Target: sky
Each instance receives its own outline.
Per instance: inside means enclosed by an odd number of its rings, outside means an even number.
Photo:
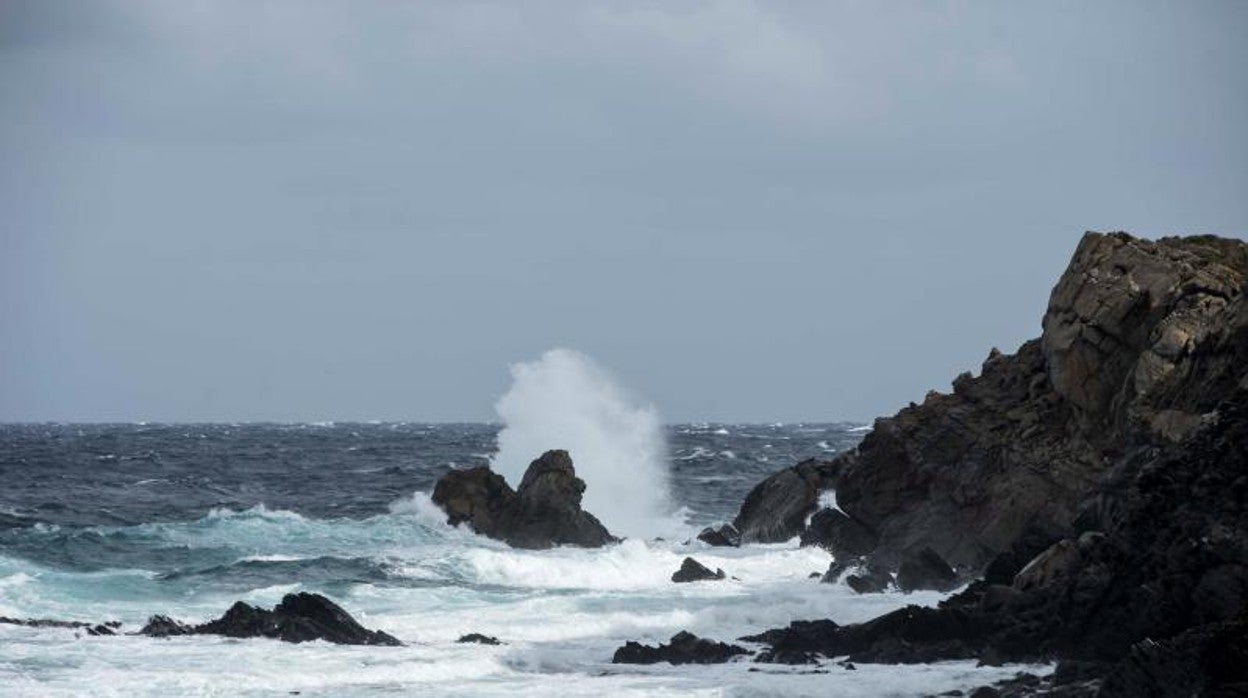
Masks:
[[[839,421],[886,415],[980,364],[993,346],[1009,351],[1038,333],[1048,294],[1084,230],[1124,230],[1147,237],[1208,232],[1244,238],[1248,226],[1248,2],[374,2],[0,0],[0,421],[485,420],[510,382],[508,366],[562,346],[591,355],[667,421]]]

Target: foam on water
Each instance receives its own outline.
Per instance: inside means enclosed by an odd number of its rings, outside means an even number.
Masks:
[[[649,536],[670,534],[674,524],[665,443],[661,422],[653,405],[643,404],[620,387],[611,375],[585,355],[568,349],[552,349],[537,360],[512,365],[512,388],[496,403],[496,410],[505,425],[498,437],[498,449],[491,466],[516,487],[529,463],[547,450],[559,447],[570,452],[578,475],[588,484],[583,505],[617,535]]]

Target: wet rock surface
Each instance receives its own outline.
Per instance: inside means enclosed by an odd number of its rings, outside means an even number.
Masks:
[[[179,635],[218,635],[237,638],[269,638],[295,643],[322,640],[336,644],[398,646],[403,643],[384,632],[365,629],[344,610],[323,595],[303,592],[286,595],[273,610],[263,609],[241,602],[235,603],[218,619],[196,626],[189,626],[164,616],[153,616],[139,633],[156,637],[167,637]]]
[[[591,514],[580,507],[586,484],[577,477],[568,452],[553,449],[531,463],[517,489],[513,491],[503,477],[484,467],[449,472],[436,483],[431,500],[446,512],[451,525],[466,523],[477,533],[503,541],[514,547],[528,549],[543,549],[561,545],[599,547],[618,540]]]
[[[817,508],[820,492],[833,487],[837,467],[833,462],[811,459],[771,475],[753,488],[747,495],[739,513],[732,523],[740,533],[742,543],[769,543],[786,541],[800,534],[805,528],[806,520]]]
[[[498,638],[478,633],[470,633],[460,637],[455,641],[458,643],[472,643],[488,645],[501,645],[502,643]]]
[[[722,580],[727,577],[722,569],[711,570],[691,557],[686,557],[683,561],[681,566],[671,577],[671,582],[682,583],[701,581]]]
[[[682,631],[671,638],[669,643],[656,646],[643,645],[636,642],[628,642],[614,653],[612,662],[618,664],[652,664],[662,662],[673,664],[716,664],[730,661],[735,657],[750,653],[744,647],[700,638],[690,633]]]
[[[741,542],[741,536],[739,532],[732,524],[724,524],[717,527],[709,527],[705,528],[698,534],[697,539],[713,547],[738,547]]]

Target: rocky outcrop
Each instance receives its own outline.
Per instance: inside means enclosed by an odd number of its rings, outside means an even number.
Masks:
[[[518,489],[513,491],[502,476],[484,467],[449,472],[436,482],[432,500],[447,513],[449,524],[467,523],[476,533],[503,541],[516,548],[542,549],[560,545],[599,547],[618,540],[593,515],[580,508],[586,484],[577,477],[570,457],[565,450],[551,450],[535,460],[526,471]]]
[[[811,459],[771,475],[753,488],[747,495],[739,513],[732,523],[744,543],[769,543],[786,541],[798,535],[804,530],[807,518],[816,510],[820,493],[834,485],[837,468],[833,462]]]
[[[985,663],[1063,659],[1064,675],[1053,680],[1071,684],[1070,694],[1096,683],[1102,695],[1213,695],[1212,687],[1243,686],[1248,624],[1248,447],[1248,391],[1245,387],[1217,406],[1201,428],[1184,443],[1140,450],[1119,462],[1102,497],[1100,528],[1055,543],[1019,571],[1008,585],[979,581],[934,608],[909,607],[861,624],[841,626],[829,620],[800,623],[744,639],[772,644],[772,650],[831,657],[849,654],[851,662],[905,662],[976,658]],[[1236,341],[1248,350],[1248,323]]]
[[[671,581],[677,583],[711,580],[724,580],[727,576],[722,569],[711,570],[691,557],[686,557],[683,561],[681,566],[671,577]]]
[[[846,519],[859,529],[854,542],[869,539],[873,559],[895,571],[904,557],[929,548],[958,570],[981,570],[1004,554],[1026,552],[1027,544],[1069,537],[1089,513],[1082,507],[1089,494],[1100,489],[1123,458],[1137,450],[1184,442],[1210,419],[1214,407],[1243,383],[1245,368],[1232,339],[1247,313],[1242,295],[1248,272],[1248,243],[1205,236],[1145,241],[1123,234],[1087,233],[1051,294],[1041,336],[1008,355],[992,350],[977,376],[966,373],[954,379],[951,393],[930,392],[924,401],[878,421],[856,449],[816,468],[797,466],[769,477],[749,494],[736,521],[745,541],[777,541],[800,533],[821,489],[834,488]],[[841,555],[862,555],[862,545],[840,550]]]
[[[302,592],[286,595],[274,609],[266,610],[239,601],[230,607],[222,617],[197,626],[186,625],[165,616],[153,616],[139,634],[157,637],[168,637],[178,635],[218,635],[236,638],[269,638],[295,643],[322,640],[336,644],[398,646],[403,643],[384,632],[365,629],[344,610],[323,595]]]
[[[630,641],[617,649],[613,656],[612,662],[616,664],[653,664],[666,661],[671,664],[712,664],[728,662],[735,657],[749,653],[744,647],[700,638],[690,633],[682,631],[673,636],[667,645],[649,646]]]
[[[459,637],[455,642],[465,644],[471,643],[497,646],[503,644],[495,637],[477,633],[470,633]]]

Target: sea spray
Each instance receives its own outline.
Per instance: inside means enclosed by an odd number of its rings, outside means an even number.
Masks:
[[[639,402],[620,387],[607,372],[582,353],[566,349],[552,349],[533,362],[517,363],[511,367],[513,385],[494,407],[506,426],[498,435],[498,449],[491,466],[514,486],[518,485],[528,464],[549,448],[568,449],[579,477],[588,484],[582,506],[601,520],[617,536],[650,536],[671,533],[675,524],[671,512],[666,446],[660,420],[654,407]]]

